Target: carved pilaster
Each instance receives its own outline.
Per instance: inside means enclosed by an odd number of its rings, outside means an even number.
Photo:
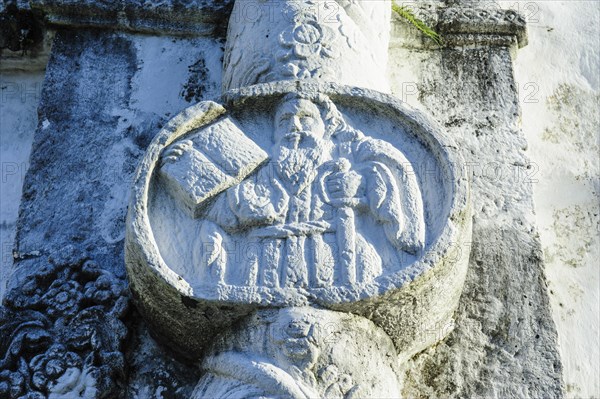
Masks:
[[[534,223],[532,194],[535,166],[528,160],[526,139],[520,129],[520,107],[519,84],[514,80],[513,65],[515,50],[526,43],[525,21],[513,11],[498,9],[493,3],[483,2],[473,7],[464,3],[440,10],[438,26],[447,46],[428,53],[422,62],[427,65],[418,76],[419,102],[429,109],[455,139],[466,163],[474,209],[472,241],[465,245],[471,253],[466,283],[457,313],[457,327],[447,340],[432,350],[428,350],[410,360],[404,389],[406,396],[411,397],[427,392],[430,397],[562,397],[561,366],[557,350],[556,332],[549,309],[540,244]]]
[[[443,3],[431,1],[419,2],[408,2],[397,1],[398,5],[404,7],[427,26],[433,29],[441,36],[443,44],[441,47],[489,46],[509,47],[514,50],[527,45],[526,19],[518,11],[511,9],[505,9],[493,1],[460,1],[456,0]],[[402,31],[394,35],[394,45],[399,45],[405,48],[424,48],[433,50],[441,48],[398,16],[394,28]]]

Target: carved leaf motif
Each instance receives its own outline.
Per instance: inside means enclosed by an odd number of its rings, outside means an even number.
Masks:
[[[2,370],[0,373],[0,397],[10,399],[15,399],[20,397],[26,393],[26,382],[24,374],[19,371],[13,372],[9,370]]]
[[[7,371],[0,374],[0,397],[14,399],[61,398],[101,398],[114,397],[116,385],[123,374],[124,362],[120,347],[127,333],[126,327],[119,318],[124,316],[128,306],[125,284],[93,262],[82,260],[75,264],[45,264],[33,273],[27,287],[11,291],[6,299],[6,307],[0,310],[0,369]],[[19,375],[25,376],[25,385],[21,384]]]
[[[73,316],[79,310],[79,306],[82,298],[83,297],[81,285],[73,281],[62,281],[58,280],[53,282],[48,291],[43,297],[43,302],[47,307],[48,312],[51,316],[58,317],[62,315],[69,316]]]
[[[294,39],[293,32],[292,30],[286,30],[279,34],[279,42],[285,47],[292,47],[295,41]]]
[[[33,373],[32,381],[34,386],[42,392],[47,392],[58,384],[60,379],[68,373],[67,377],[71,376],[76,373],[73,369],[80,373],[81,368],[83,363],[80,357],[76,354],[67,350],[63,345],[54,345],[44,353],[36,356],[31,361],[29,366]]]

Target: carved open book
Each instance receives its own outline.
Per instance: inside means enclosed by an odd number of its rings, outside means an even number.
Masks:
[[[180,206],[193,218],[199,217],[201,210],[206,201],[228,188],[238,183],[250,174],[261,164],[268,159],[268,155],[241,131],[237,123],[232,119],[227,117],[219,120],[212,124],[193,133],[185,140],[174,143],[163,152],[160,174],[171,195],[177,199]]]

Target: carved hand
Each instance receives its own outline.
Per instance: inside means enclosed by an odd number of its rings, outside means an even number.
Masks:
[[[183,140],[185,141],[178,142],[168,147],[162,156],[162,164],[171,163],[175,162],[177,159],[183,155],[183,153],[193,148],[193,142],[190,140]]]

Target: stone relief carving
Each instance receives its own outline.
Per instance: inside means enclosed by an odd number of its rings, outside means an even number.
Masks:
[[[361,314],[381,325],[406,357],[438,339],[420,332],[446,324],[459,297],[467,260],[455,255],[455,245],[469,230],[466,183],[444,139],[425,117],[389,96],[356,87],[289,81],[251,87],[224,95],[225,107],[206,101],[183,112],[158,134],[138,170],[127,222],[126,258],[130,282],[144,317],[183,353],[199,356],[214,336],[259,306],[280,307],[314,305]],[[169,312],[154,316],[152,310],[167,307]]]
[[[342,0],[323,1],[315,0],[287,0],[276,2],[236,2],[230,20],[228,35],[228,44],[225,50],[223,84],[224,90],[286,79],[319,79],[346,82],[388,90],[385,75],[376,72],[385,68],[389,38],[389,21],[391,10],[389,0],[373,2]],[[251,38],[247,46],[234,45],[242,38]]]
[[[10,399],[65,398],[113,398],[123,378],[125,361],[121,346],[128,332],[122,320],[128,308],[125,283],[89,260],[82,260],[75,264],[61,264],[51,263],[39,268],[21,288],[11,291],[5,299],[5,307],[0,309],[0,335],[9,338],[0,345],[0,397]]]
[[[195,266],[204,284],[226,284],[246,286],[289,287],[327,287],[369,282],[400,261],[392,255],[394,250],[416,255],[424,248],[425,228],[421,193],[415,176],[406,172],[410,165],[403,153],[387,142],[369,137],[348,125],[331,100],[324,96],[313,98],[293,93],[284,97],[277,106],[274,119],[274,142],[270,150],[269,163],[250,175],[268,156],[228,120],[174,143],[163,152],[161,172],[168,182],[171,193],[185,204],[195,199],[193,214],[201,219],[191,251],[199,255]],[[242,261],[227,253],[234,241],[247,247]],[[385,242],[373,242],[374,229],[385,230]],[[213,141],[211,148],[203,143]],[[240,177],[251,175],[239,183]]]
[[[305,308],[288,308],[280,310],[261,311],[251,316],[237,331],[227,334],[204,359],[202,367],[205,372],[191,398],[268,397],[311,398],[323,397],[348,398],[381,397],[395,397],[400,390],[395,372],[394,347],[389,338],[373,324],[358,317],[335,312]]]
[[[133,296],[149,325],[181,354],[202,363],[204,373],[192,397],[395,397],[400,393],[394,365],[435,343],[441,338],[426,331],[450,324],[464,280],[467,258],[451,259],[454,243],[470,235],[468,191],[451,143],[430,119],[387,95],[386,67],[391,9],[389,1],[317,0],[286,0],[274,2],[235,2],[229,25],[224,57],[222,105],[208,101],[193,106],[174,118],[153,140],[136,173],[127,221],[126,262]],[[329,325],[335,339],[322,339],[316,330]]]
[[[322,57],[335,59],[340,56],[338,47],[336,42],[340,37],[340,33],[325,25],[320,25],[315,19],[313,15],[303,15],[304,19],[294,18],[295,24],[284,31],[279,36],[279,43],[283,48],[276,56],[276,61],[283,63],[285,70],[282,74],[285,77],[293,79],[296,78],[302,79],[315,78],[325,73],[330,75],[334,72],[330,68],[323,72],[323,64],[321,61]]]

